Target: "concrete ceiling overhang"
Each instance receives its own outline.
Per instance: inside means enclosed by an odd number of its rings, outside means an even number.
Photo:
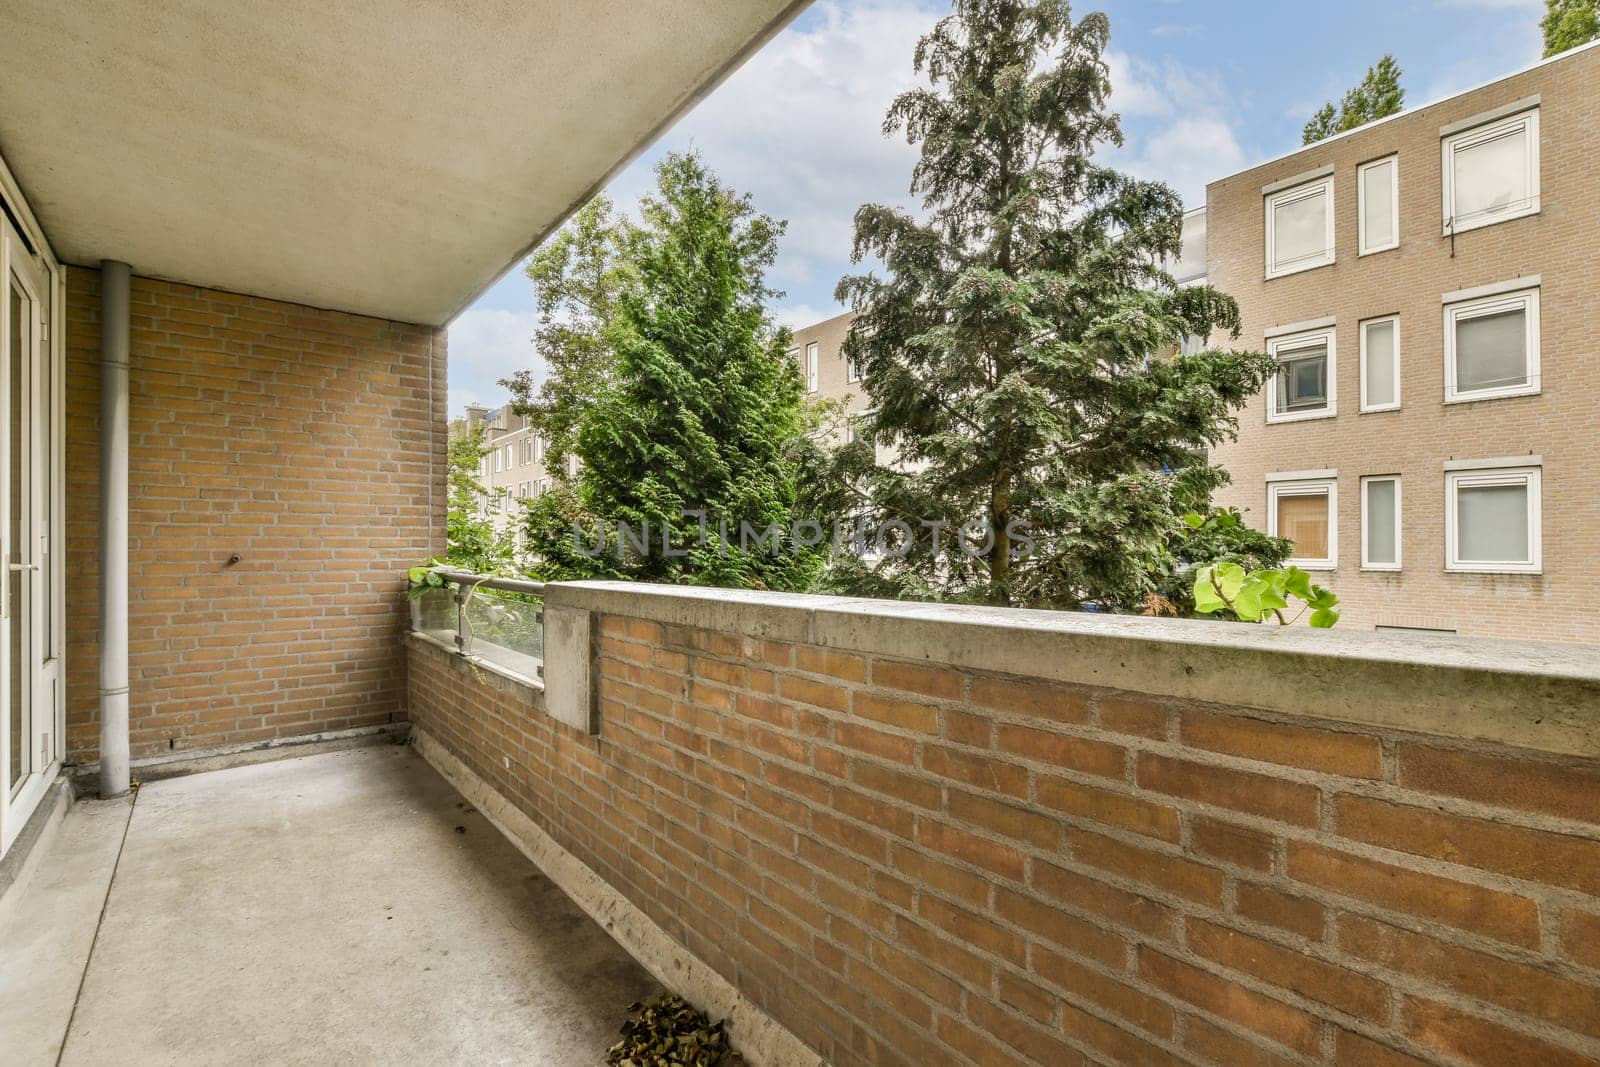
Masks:
[[[400,320],[442,325],[456,314],[687,109],[806,6],[809,0],[280,0],[6,0],[0,27],[0,150],[60,259],[74,264],[123,259],[143,275]]]

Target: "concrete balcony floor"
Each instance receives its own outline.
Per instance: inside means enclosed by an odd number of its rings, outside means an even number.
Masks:
[[[253,765],[146,784],[134,801],[82,801],[70,810],[33,870],[0,904],[0,1059],[9,1064],[500,1063],[601,1064],[630,1002],[660,991],[654,980],[408,747],[388,745]]]

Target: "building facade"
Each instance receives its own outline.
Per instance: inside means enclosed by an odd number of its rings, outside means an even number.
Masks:
[[[1239,438],[1214,452],[1233,480],[1218,502],[1240,507],[1254,525],[1296,542],[1295,563],[1318,574],[1345,602],[1344,626],[1413,629],[1587,642],[1599,640],[1600,471],[1592,459],[1600,440],[1600,404],[1587,386],[1600,344],[1600,289],[1593,272],[1600,227],[1600,193],[1593,162],[1600,151],[1600,49],[1589,46],[1427,106],[1377,122],[1214,182],[1208,188],[1208,281],[1240,302],[1243,344],[1265,348],[1280,360],[1279,376],[1241,413]]]
[[[855,317],[855,312],[848,312],[794,331],[790,351],[800,371],[807,399],[841,401],[846,420],[839,433],[853,435],[859,431],[870,411],[870,402],[858,370],[843,356],[842,347]]]
[[[485,509],[499,530],[507,529],[521,512],[522,502],[541,495],[550,488],[554,476],[545,466],[545,439],[531,429],[527,417],[516,412],[510,403],[495,408],[469,404],[465,418],[469,425],[483,427],[484,443],[490,450],[482,460],[479,473],[480,481],[491,493]]]

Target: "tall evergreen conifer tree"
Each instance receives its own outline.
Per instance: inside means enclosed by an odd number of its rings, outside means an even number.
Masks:
[[[794,523],[804,520],[797,449],[808,425],[797,366],[787,355],[789,332],[772,326],[764,305],[773,294],[764,281],[784,225],[756,211],[748,198],[725,188],[696,156],[672,154],[657,168],[658,191],[641,203],[639,222],[613,223],[594,245],[594,261],[583,267],[586,291],[605,293],[604,304],[567,349],[576,355],[564,373],[580,376],[545,395],[559,399],[570,386],[593,394],[571,407],[570,438],[582,466],[570,485],[530,505],[529,546],[539,574],[552,578],[602,575],[668,582],[792,590],[808,588],[823,565],[823,544],[794,546]],[[619,523],[647,543],[624,542],[616,536]],[[602,550],[594,553],[602,529],[608,534]],[[535,409],[535,426],[550,416]]]
[[[1184,514],[1207,508],[1211,491],[1226,479],[1205,452],[1236,429],[1235,411],[1262,386],[1273,368],[1266,354],[1212,349],[1177,353],[1185,337],[1237,336],[1239,314],[1234,300],[1206,286],[1179,288],[1164,268],[1180,251],[1182,204],[1172,188],[1119,173],[1096,159],[1096,150],[1123,143],[1104,60],[1110,25],[1100,13],[1072,21],[1067,0],[955,0],[954,11],[918,43],[914,63],[930,84],[897,97],[884,125],[922,147],[910,189],[923,198],[924,218],[870,203],[856,213],[854,257],[881,259],[887,273],[845,277],[837,297],[859,311],[845,350],[862,368],[875,413],[873,433],[901,462],[856,472],[876,514],[908,522],[917,542],[906,554],[881,560],[857,589],[1010,604],[1069,607],[1095,601],[1136,610],[1172,582],[1184,554]],[[954,536],[964,536],[972,555],[948,551]],[[1265,560],[1282,543],[1260,539]]]

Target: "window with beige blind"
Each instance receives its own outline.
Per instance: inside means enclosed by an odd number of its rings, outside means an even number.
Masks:
[[[1540,393],[1540,369],[1539,288],[1535,285],[1521,290],[1494,292],[1500,286],[1489,286],[1473,292],[1491,291],[1472,299],[1451,300],[1448,293],[1444,305],[1445,377],[1445,402],[1454,403]],[[1520,279],[1505,285],[1513,286],[1536,279]]]
[[[1539,110],[1534,108],[1519,114],[1442,137],[1442,158],[1444,234],[1451,234],[1539,213],[1540,205]]]
[[[1337,530],[1336,481],[1333,475],[1317,472],[1318,476],[1268,476],[1268,533],[1293,542],[1289,563],[1309,569],[1332,569],[1336,563]]]
[[[1265,196],[1266,278],[1273,278],[1319,267],[1334,262],[1333,177],[1329,175],[1290,188],[1272,192]]]
[[[1538,455],[1486,461],[1452,461],[1446,464],[1446,569],[1452,571],[1541,573],[1541,459]]]

